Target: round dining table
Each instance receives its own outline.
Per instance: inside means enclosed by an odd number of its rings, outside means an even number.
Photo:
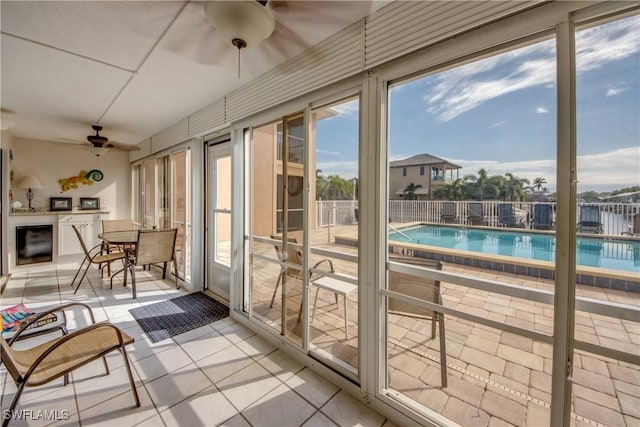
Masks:
[[[126,230],[124,231],[115,231],[99,233],[98,236],[101,240],[107,243],[117,245],[122,245],[133,244],[137,242],[139,230]]]

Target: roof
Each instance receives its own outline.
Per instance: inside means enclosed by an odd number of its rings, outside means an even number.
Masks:
[[[420,154],[401,160],[394,161],[390,162],[390,168],[396,167],[417,166],[422,165],[441,164],[445,164],[454,168],[460,169],[461,166],[454,164],[443,159],[435,156],[429,155],[431,154]]]
[[[603,197],[601,198],[604,199],[612,199],[619,198],[632,197],[638,195],[640,195],[640,191],[635,191],[633,192],[629,192],[621,193],[609,196]]]

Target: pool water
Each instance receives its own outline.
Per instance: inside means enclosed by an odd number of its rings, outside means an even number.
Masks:
[[[389,233],[390,241],[404,242],[486,254],[492,254],[543,261],[555,261],[555,235],[511,231],[468,229],[453,227],[425,225],[416,227],[408,228]],[[596,267],[640,273],[640,242],[624,240],[607,240],[599,238],[577,237],[577,265]]]

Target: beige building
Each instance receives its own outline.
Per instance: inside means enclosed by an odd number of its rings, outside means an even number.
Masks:
[[[417,155],[401,160],[390,162],[389,177],[389,197],[393,199],[403,199],[405,190],[409,184],[422,185],[414,193],[418,200],[427,200],[432,199],[433,191],[439,186],[451,182],[459,177],[459,169],[462,167],[442,159],[425,153]]]

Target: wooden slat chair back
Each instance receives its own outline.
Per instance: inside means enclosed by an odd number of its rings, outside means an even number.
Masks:
[[[445,337],[444,314],[393,298],[388,298],[388,309],[389,313],[431,320],[431,338],[436,339],[436,323],[438,327],[441,365],[441,379],[442,387],[447,387],[446,341]],[[389,290],[408,296],[442,305],[442,300],[440,292],[440,281],[393,271],[389,271]],[[389,261],[410,264],[420,267],[442,270],[444,264],[439,261],[390,254]]]
[[[153,230],[140,230],[138,234],[138,238],[134,248],[129,248],[125,249],[128,268],[125,269],[125,286],[127,279],[127,270],[131,271],[133,299],[136,297],[135,267],[156,264],[161,264],[163,272],[162,278],[166,280],[168,263],[173,262],[176,275],[176,288],[178,288],[178,278],[177,274],[178,270],[175,254],[175,248],[177,228]]]
[[[103,267],[108,266],[113,262],[119,260],[124,260],[125,256],[124,252],[118,252],[103,254],[102,251],[102,244],[99,244],[90,249],[88,249],[81,234],[75,225],[71,225],[84,252],[85,256],[78,269],[71,283],[72,288],[75,285],[74,295],[77,292],[91,265],[97,265],[100,270],[102,278],[103,272]],[[76,280],[83,269],[86,261],[86,266],[77,284],[75,284]],[[110,285],[112,286],[114,276],[110,276]]]
[[[67,377],[70,372],[106,355],[111,352],[117,350],[121,352],[129,379],[131,390],[134,396],[136,406],[140,408],[140,403],[126,352],[125,346],[134,342],[134,339],[112,324],[104,322],[95,323],[66,335],[24,350],[14,350],[5,339],[0,339],[0,345],[1,359],[7,371],[16,384],[17,390],[7,413],[12,415],[25,387],[33,387],[46,384],[61,377],[65,377],[65,385],[67,385]],[[3,420],[3,427],[7,427],[11,419],[10,415]],[[110,374],[105,359],[106,374]],[[50,311],[58,310],[62,307],[58,307]]]

